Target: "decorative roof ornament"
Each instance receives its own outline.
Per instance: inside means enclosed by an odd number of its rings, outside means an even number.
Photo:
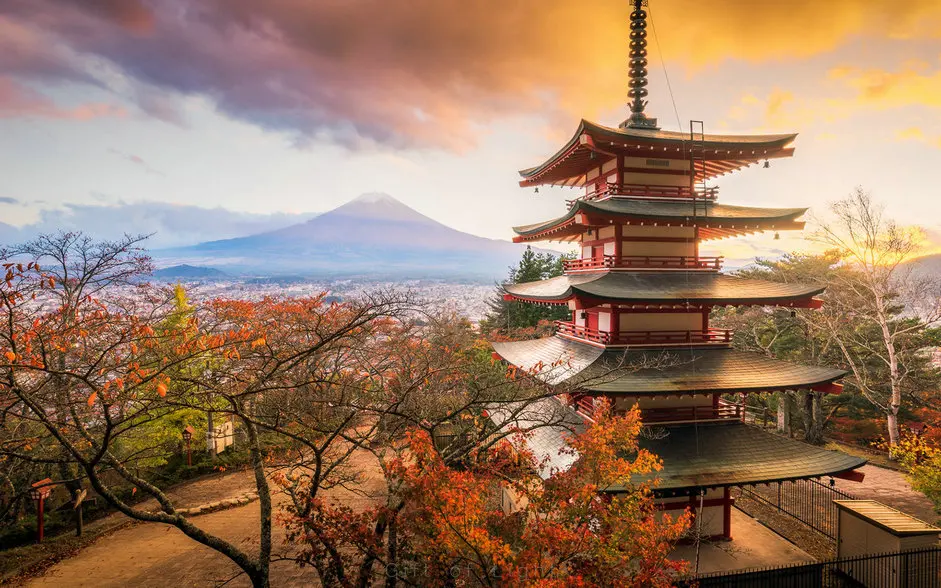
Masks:
[[[647,85],[647,42],[646,38],[647,14],[643,7],[647,6],[647,0],[631,0],[634,8],[630,16],[631,20],[629,78],[629,88],[628,95],[630,102],[631,116],[620,124],[620,128],[657,129],[657,119],[648,117],[643,113],[647,103],[645,99],[648,94]]]

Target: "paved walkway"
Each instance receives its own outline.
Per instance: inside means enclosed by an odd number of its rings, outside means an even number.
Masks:
[[[814,561],[812,557],[740,510],[732,508],[732,541],[705,543],[700,547],[700,558],[699,573],[736,570],[749,568],[790,564]],[[683,559],[690,562],[691,569],[695,567],[696,551],[695,546],[683,545],[675,549],[671,555],[670,559]]]
[[[25,586],[65,588],[80,587],[113,588],[132,586],[161,588],[170,586],[174,588],[214,586],[232,578],[239,570],[235,564],[217,552],[188,538],[171,525],[142,523],[113,533],[79,552],[76,556],[60,562]],[[238,545],[249,553],[256,553],[259,539],[258,530],[259,506],[257,501],[248,505],[203,515],[192,520],[198,526]],[[275,562],[271,569],[271,586],[301,586],[318,585],[315,572],[309,568],[301,568],[290,562]],[[367,482],[364,486],[367,497],[341,490],[344,501],[352,505],[370,503],[381,494],[382,477],[376,475],[378,466],[363,459],[354,464],[362,471],[375,474],[366,476]],[[193,495],[205,492],[197,504],[218,498],[218,490],[223,487],[228,495],[234,486],[251,481],[249,472],[241,472],[247,477],[227,478],[222,486],[219,479],[211,479],[191,490]],[[284,553],[285,534],[282,527],[275,522],[273,529],[274,554]],[[250,586],[250,582],[243,576],[225,586],[240,587]],[[275,511],[284,498],[275,494]]]
[[[932,502],[921,493],[913,490],[903,472],[897,471],[872,465],[866,465],[859,469],[866,475],[864,481],[860,483],[836,479],[836,488],[862,499],[876,500],[932,524],[938,522],[939,516],[935,511]]]

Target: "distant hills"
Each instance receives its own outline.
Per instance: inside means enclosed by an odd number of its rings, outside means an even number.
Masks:
[[[173,264],[177,266],[210,266],[231,274],[272,276],[290,274],[312,276],[347,275],[368,275],[372,277],[411,278],[467,276],[493,278],[504,278],[508,266],[516,264],[525,247],[506,241],[484,238],[455,230],[419,213],[387,194],[373,193],[363,195],[335,209],[302,223],[244,237],[206,242],[191,246],[153,251],[157,264]]]
[[[937,276],[941,276],[941,254],[933,254],[914,259],[906,263],[912,266],[915,272]]]
[[[229,276],[227,273],[211,267],[195,266],[184,264],[159,269],[153,272],[153,277],[159,279],[181,279],[186,280],[209,279],[221,279]]]

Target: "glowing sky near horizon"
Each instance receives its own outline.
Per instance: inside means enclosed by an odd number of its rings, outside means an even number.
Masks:
[[[22,226],[66,205],[111,206],[148,202],[187,204],[258,213],[326,211],[364,192],[384,191],[425,214],[459,230],[495,238],[510,238],[510,227],[558,216],[571,195],[559,190],[520,190],[516,170],[537,164],[567,140],[582,117],[614,126],[626,116],[627,0],[548,1],[334,0],[163,0],[6,0],[0,7],[0,222]],[[687,129],[689,119],[704,119],[707,132],[799,132],[794,159],[775,161],[770,169],[751,168],[718,181],[723,202],[764,206],[811,206],[816,214],[859,184],[887,205],[889,216],[941,235],[941,207],[937,176],[941,166],[941,4],[937,0],[859,1],[652,0],[650,113],[667,129]],[[799,235],[783,235],[779,242],[766,235],[717,244],[726,255],[742,257],[808,247]],[[677,114],[666,84],[661,58],[669,75]]]

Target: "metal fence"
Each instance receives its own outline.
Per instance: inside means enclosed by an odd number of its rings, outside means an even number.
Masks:
[[[852,587],[875,588],[941,588],[941,546],[918,550],[841,558],[814,563],[746,570],[729,573],[712,573],[677,582],[676,586],[680,588],[847,588]]]
[[[856,499],[857,498],[832,486],[815,480],[796,480],[787,482],[779,482],[756,487],[739,487],[741,495],[772,507],[805,524],[832,539],[836,540],[839,514],[834,500]]]

